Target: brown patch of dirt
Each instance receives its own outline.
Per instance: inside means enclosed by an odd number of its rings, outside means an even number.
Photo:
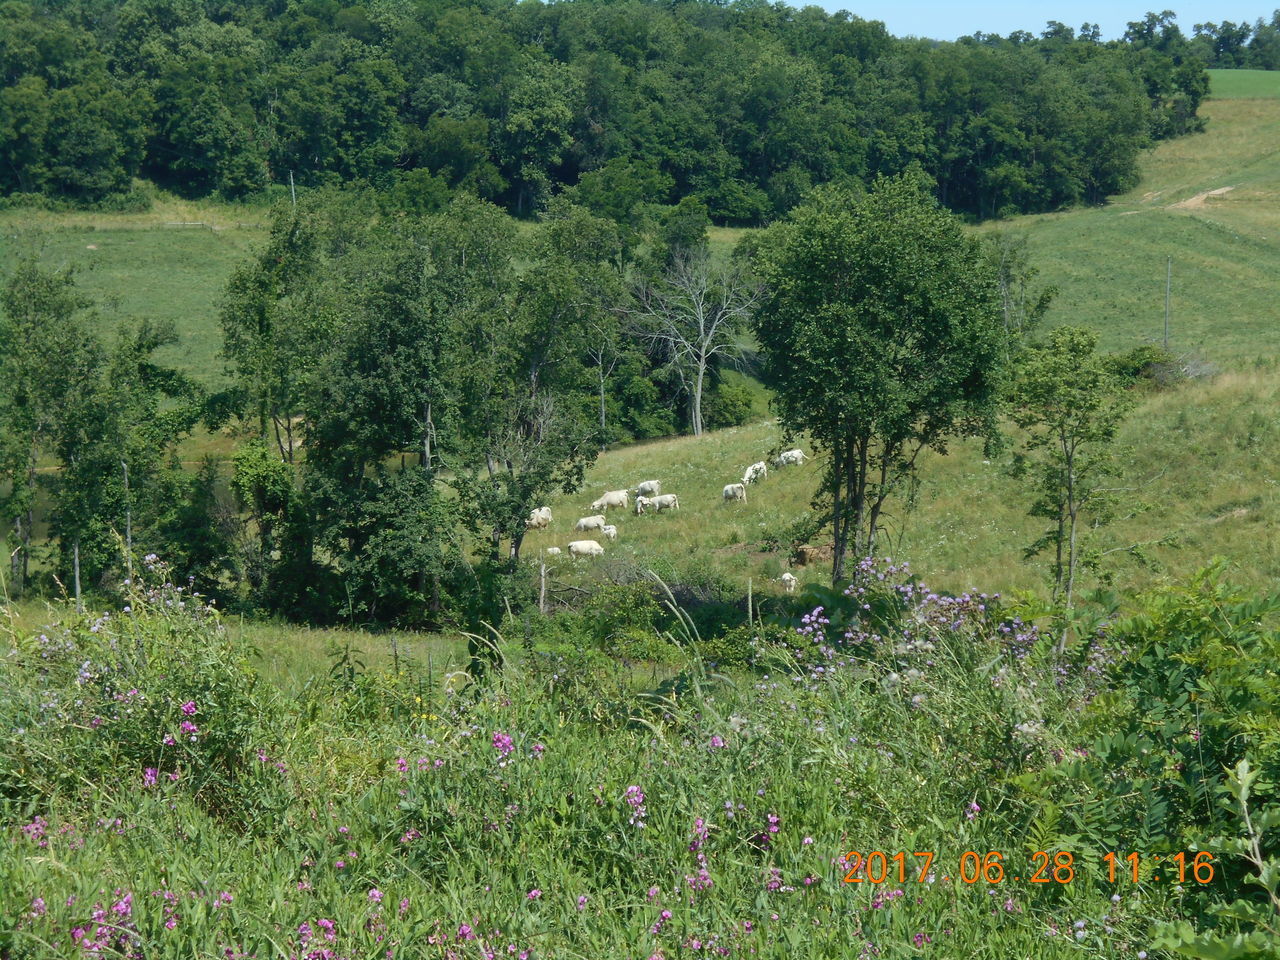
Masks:
[[[1233,190],[1235,186],[1226,186],[1203,192],[1182,201],[1170,205],[1169,209],[1201,209],[1207,205],[1208,198],[1223,195]]]

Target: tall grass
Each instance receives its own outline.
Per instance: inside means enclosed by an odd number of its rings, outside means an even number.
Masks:
[[[711,674],[695,659],[668,693],[627,693],[566,656],[525,655],[484,689],[465,686],[420,705],[406,688],[370,673],[289,695],[244,666],[244,645],[198,607],[178,610],[172,588],[135,591],[129,611],[66,621],[20,637],[0,663],[0,824],[0,952],[11,958],[100,955],[179,957],[909,957],[1118,956],[1142,949],[1151,920],[1179,916],[1178,898],[1156,884],[1114,886],[1082,851],[1070,882],[1031,885],[1027,825],[1033,813],[1012,781],[1075,743],[1092,682],[1080,667],[1044,659],[1033,632],[1001,633],[994,598],[976,595],[951,602],[918,588],[899,567],[867,567],[859,599],[901,611],[902,632],[850,640],[818,610],[788,647],[771,648],[755,673]],[[1002,853],[1006,877],[969,883],[958,878],[966,850]],[[853,851],[906,852],[906,878],[873,882],[875,865],[846,860]],[[924,877],[915,851],[937,854]]]

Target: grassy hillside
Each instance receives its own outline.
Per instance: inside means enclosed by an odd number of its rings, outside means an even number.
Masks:
[[[1280,273],[1280,100],[1214,99],[1203,104],[1206,132],[1161,145],[1148,156],[1140,185],[1104,206],[1045,216],[1020,218],[982,228],[1026,233],[1043,278],[1061,289],[1049,315],[1049,323],[1085,323],[1101,330],[1104,348],[1120,350],[1162,337],[1167,258],[1172,258],[1171,349],[1181,354],[1198,355],[1222,367],[1243,367],[1272,354],[1278,344],[1280,312],[1275,279]]]
[[[55,213],[25,210],[0,210],[0,272],[20,257],[36,253],[46,265],[75,267],[79,289],[96,302],[105,322],[131,316],[173,321],[181,339],[159,355],[208,387],[221,381],[223,364],[218,355],[221,345],[216,304],[231,270],[264,234],[264,211],[254,208],[187,203],[166,198],[146,213]]]
[[[1108,565],[1118,584],[1140,586],[1166,574],[1189,574],[1217,554],[1237,562],[1240,582],[1262,586],[1280,575],[1280,496],[1275,478],[1280,437],[1280,381],[1273,370],[1231,374],[1147,398],[1130,417],[1120,437],[1126,462],[1119,493],[1128,506],[1098,540],[1098,548],[1112,551]],[[549,530],[532,532],[526,541],[529,554],[551,545],[563,547],[571,540],[597,535],[573,533],[573,525],[599,493],[655,478],[681,499],[680,511],[638,517],[631,511],[608,512],[620,535],[601,562],[553,558],[553,575],[574,580],[598,564],[632,563],[695,578],[711,573],[744,590],[750,577],[757,591],[780,593],[776,579],[788,566],[786,546],[792,526],[804,517],[820,476],[821,462],[772,471],[764,481],[749,488],[747,504],[724,503],[722,485],[739,480],[748,463],[764,457],[781,439],[776,424],[762,423],[697,438],[677,438],[606,453],[591,472],[582,493],[550,502],[555,520]],[[895,502],[890,552],[928,574],[930,584],[942,588],[1042,589],[1045,560],[1024,561],[1022,549],[1042,532],[1044,522],[1026,517],[1030,497],[1008,473],[1008,460],[984,461],[979,444],[960,444],[946,457],[931,457],[923,465],[924,482],[914,510]],[[795,570],[802,582],[822,582],[830,575],[825,567]]]
[[[1274,481],[1280,314],[1280,99],[1264,97],[1277,77],[1245,71],[1214,72],[1214,96],[1204,104],[1205,133],[1160,145],[1145,158],[1140,186],[1102,207],[1010,220],[977,229],[1025,232],[1044,279],[1060,286],[1049,323],[1087,323],[1102,330],[1104,348],[1123,349],[1161,336],[1166,257],[1173,256],[1171,348],[1230,374],[1149,399],[1134,413],[1124,436],[1134,455],[1126,480],[1133,498],[1152,506],[1114,526],[1112,548],[1153,540],[1152,529],[1173,540],[1119,563],[1120,582],[1139,582],[1167,570],[1184,572],[1218,551],[1238,559],[1248,580],[1260,581],[1279,573],[1273,534],[1278,518]],[[263,237],[261,209],[165,201],[146,214],[65,214],[1,211],[0,266],[27,249],[39,248],[46,261],[78,265],[82,287],[114,312],[173,318],[184,338],[170,357],[208,384],[220,378],[215,300],[235,261]],[[720,488],[780,441],[776,426],[763,423],[704,437],[674,439],[607,453],[590,475],[583,494],[554,501],[555,528],[529,537],[529,550],[574,539],[570,526],[599,492],[657,476],[684,501],[680,515],[625,517],[609,558],[712,572],[736,583],[775,578],[786,568],[786,554],[763,548],[786,540],[807,509],[820,467],[812,464],[769,477],[745,506],[721,503]],[[920,499],[893,546],[942,586],[1035,587],[1043,583],[1038,568],[1023,563],[1019,552],[1037,530],[1024,516],[1026,500],[1000,463],[983,464],[977,450],[960,448],[949,458],[927,463]],[[230,439],[202,438],[185,453],[229,451]],[[713,240],[721,254],[740,238],[742,230],[716,230]],[[206,227],[169,227],[196,220]]]
[[[1216,99],[1267,98],[1280,98],[1280,72],[1276,71],[1238,69],[1232,70],[1209,70],[1211,81],[1211,96]]]

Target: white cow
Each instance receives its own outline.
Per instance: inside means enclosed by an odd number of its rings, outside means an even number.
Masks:
[[[526,521],[526,528],[539,529],[548,527],[552,520],[552,514],[550,508],[545,506],[534,509]]]
[[[743,484],[750,484],[767,476],[767,466],[764,461],[760,461],[749,466],[744,474],[743,479]]]
[[[601,531],[606,538],[612,541],[616,540],[618,535],[617,525],[605,525]]]
[[[635,503],[636,515],[642,515],[650,506],[651,508],[653,502],[649,497],[643,496],[637,496]]]
[[[606,510],[610,507],[616,507],[624,509],[628,508],[628,503],[629,491],[625,490],[608,491],[600,498],[591,504],[591,508],[602,512]]]
[[[602,529],[605,525],[605,516],[599,514],[580,518],[575,525],[575,530],[580,531],[585,531]]]
[[[553,546],[545,548],[545,554],[551,556],[561,555],[561,548]]]
[[[677,496],[673,494],[665,494],[650,499],[650,502],[657,512],[666,509],[678,509],[679,505]]]
[[[640,483],[635,491],[637,496],[643,496],[647,497],[659,495],[661,492],[661,481],[657,480],[648,480]]]
[[[573,541],[568,544],[568,548],[571,556],[575,557],[588,556],[602,556],[604,553],[604,549],[596,540],[582,540],[580,541]]]
[[[793,574],[788,571],[779,578],[784,587],[785,591],[790,594],[795,592],[798,580]]]
[[[727,501],[735,501],[746,502],[746,488],[744,483],[732,483],[724,486],[722,494],[723,499]]]
[[[790,450],[784,451],[773,461],[775,468],[790,465],[800,465],[804,463],[806,458],[802,450],[798,448]]]

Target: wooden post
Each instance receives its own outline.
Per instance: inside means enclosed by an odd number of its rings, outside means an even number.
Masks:
[[[1170,308],[1171,294],[1171,266],[1172,258],[1170,255],[1167,259],[1166,290],[1163,346],[1167,352],[1169,345]]]
[[[80,565],[80,540],[78,536],[73,543],[73,558],[74,584],[77,613],[83,613],[84,609],[82,601],[81,588]]]
[[[544,559],[540,563],[540,578],[539,609],[540,613],[546,614],[546,580],[547,566]]]
[[[292,204],[293,208],[296,209],[296,193],[294,183],[293,172],[290,170],[289,176]]]
[[[127,575],[132,581],[132,547],[131,524],[131,505],[129,493],[129,482],[127,462],[122,460],[126,519],[126,563]]]

